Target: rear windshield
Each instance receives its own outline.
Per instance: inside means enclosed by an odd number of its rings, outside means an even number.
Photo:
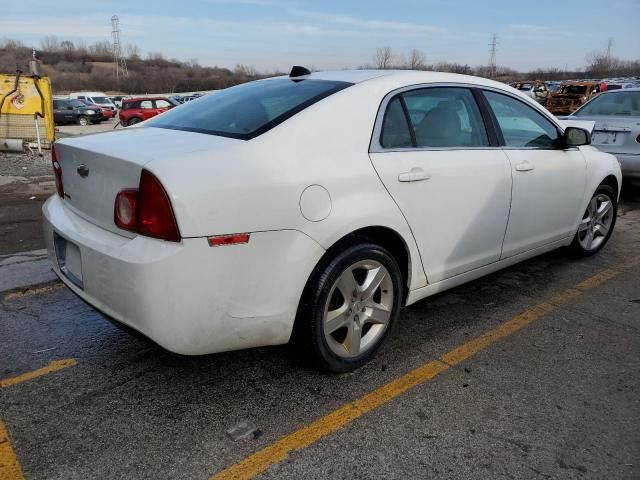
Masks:
[[[574,95],[582,95],[586,93],[587,92],[587,88],[586,86],[574,85],[571,85],[567,86],[563,86],[561,89],[561,93],[565,94]]]
[[[640,116],[640,92],[627,92],[621,91],[616,93],[604,94],[600,94],[591,101],[586,104],[580,109],[573,114],[576,116],[602,115],[605,116],[613,115],[620,116]]]
[[[346,82],[307,79],[295,81],[287,78],[278,78],[247,83],[207,95],[179,106],[145,123],[146,126],[197,132],[247,140],[255,137],[265,132],[316,102],[351,85]]]

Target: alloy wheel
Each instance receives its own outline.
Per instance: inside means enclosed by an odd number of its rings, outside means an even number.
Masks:
[[[366,260],[355,263],[343,271],[332,287],[325,306],[323,326],[325,338],[330,349],[341,358],[357,357],[371,348],[383,337],[391,319],[394,297],[393,283],[389,272],[385,266],[375,260]]]
[[[613,217],[613,203],[610,197],[605,194],[599,193],[592,198],[579,225],[577,234],[578,236],[578,241],[583,249],[587,251],[592,251],[597,249],[606,239],[611,228]]]

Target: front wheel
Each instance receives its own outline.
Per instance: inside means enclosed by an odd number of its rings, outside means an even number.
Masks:
[[[572,252],[580,256],[587,256],[595,254],[602,249],[609,239],[613,231],[615,225],[617,213],[617,202],[615,192],[612,188],[606,185],[600,185],[594,193],[580,222],[577,231],[570,248]]]
[[[129,126],[131,126],[141,122],[142,121],[140,118],[134,117],[130,119],[127,124]]]
[[[386,337],[399,312],[402,295],[402,275],[395,259],[385,248],[375,244],[366,243],[345,248],[321,264],[307,284],[296,320],[295,342],[303,354],[311,356],[315,365],[324,370],[335,372],[347,372],[357,369],[372,359]]]
[[[89,118],[83,115],[84,116],[79,116],[77,121],[80,126],[87,126],[89,123]]]

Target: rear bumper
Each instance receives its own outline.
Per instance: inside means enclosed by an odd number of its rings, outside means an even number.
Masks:
[[[45,241],[54,271],[73,292],[107,316],[145,335],[166,349],[180,354],[195,355],[260,346],[286,343],[289,339],[302,290],[313,268],[324,252],[318,244],[302,233],[292,230],[252,233],[249,244],[211,248],[205,238],[190,238],[174,243],[138,236],[132,239],[109,232],[83,219],[65,207],[64,201],[55,195],[43,205]],[[54,244],[54,232],[78,247],[80,251],[83,288],[79,288],[60,270]]]
[[[614,154],[617,158],[621,165],[621,169],[623,177],[635,179],[640,179],[640,154]]]

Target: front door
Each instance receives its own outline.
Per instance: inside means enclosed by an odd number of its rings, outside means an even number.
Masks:
[[[504,140],[505,152],[511,164],[513,180],[513,188],[510,217],[503,247],[502,258],[506,258],[574,235],[578,225],[586,179],[586,161],[578,148],[560,149],[557,138],[563,134],[549,119],[523,101],[507,95],[491,91],[483,91],[487,101],[495,116]]]
[[[504,152],[491,143],[480,111],[470,88],[452,87],[417,88],[397,94],[387,102],[378,140],[374,139],[370,155],[375,168],[387,189],[406,218],[417,243],[429,283],[433,283],[486,265],[499,259],[508,217],[511,192],[511,171],[509,161]]]

